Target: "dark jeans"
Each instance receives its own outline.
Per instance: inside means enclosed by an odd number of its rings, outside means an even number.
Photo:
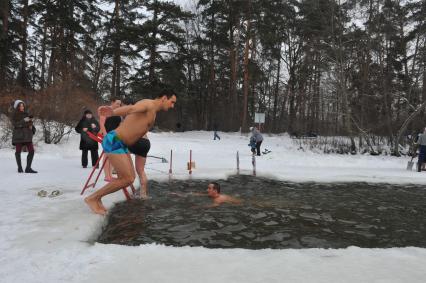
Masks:
[[[257,155],[260,156],[261,155],[260,151],[261,153],[260,148],[260,147],[262,143],[262,141],[256,143]]]
[[[82,152],[82,156],[81,160],[82,164],[83,167],[87,167],[88,163],[88,152],[89,150],[85,149],[83,149]],[[93,149],[89,151],[91,152],[92,167],[93,165],[94,167],[99,157],[98,155],[98,151],[97,149]]]
[[[220,137],[217,133],[217,131],[214,131],[214,139],[215,141],[217,137],[220,141]]]

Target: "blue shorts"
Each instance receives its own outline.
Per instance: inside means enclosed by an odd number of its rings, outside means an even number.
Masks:
[[[104,152],[110,154],[125,154],[129,153],[127,146],[123,143],[117,135],[117,134],[114,130],[112,131],[111,131],[103,138],[102,145]]]

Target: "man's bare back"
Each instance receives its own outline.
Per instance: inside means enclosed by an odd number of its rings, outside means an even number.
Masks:
[[[132,145],[139,139],[145,135],[154,124],[158,107],[156,104],[155,100],[145,99],[140,101],[133,105],[124,106],[119,108],[112,111],[110,107],[103,107],[99,108],[100,115],[111,116],[111,115],[126,116],[124,120],[116,130],[115,130],[119,138],[127,145]],[[169,102],[174,104],[176,101],[176,97]]]
[[[214,198],[213,199],[213,204],[215,205],[219,205],[224,203],[235,204],[241,204],[241,200],[238,199],[224,194],[221,194]]]
[[[142,112],[130,112],[126,117],[122,123],[116,130],[118,135],[126,145],[133,145],[137,140],[146,135],[155,122],[156,115],[156,111],[153,104],[153,100],[142,100],[135,104],[135,106],[141,105],[146,106],[146,111]]]

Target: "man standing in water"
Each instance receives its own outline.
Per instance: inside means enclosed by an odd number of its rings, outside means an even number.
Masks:
[[[117,172],[118,178],[113,180],[89,196],[84,200],[94,213],[105,215],[107,211],[102,202],[102,197],[115,192],[132,184],[135,178],[134,168],[127,147],[132,145],[145,135],[154,124],[157,112],[162,111],[167,111],[175,106],[176,100],[176,94],[170,90],[164,90],[154,99],[148,99],[142,100],[133,105],[124,106],[113,110],[110,106],[101,106],[98,111],[100,115],[108,117],[116,115],[119,116],[126,116],[122,123],[116,129],[109,132],[104,138],[102,144],[105,153],[113,166]]]

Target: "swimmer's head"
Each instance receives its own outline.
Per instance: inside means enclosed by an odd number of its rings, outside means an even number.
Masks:
[[[212,182],[208,184],[207,192],[209,197],[214,197],[220,194],[220,185],[216,182]]]

